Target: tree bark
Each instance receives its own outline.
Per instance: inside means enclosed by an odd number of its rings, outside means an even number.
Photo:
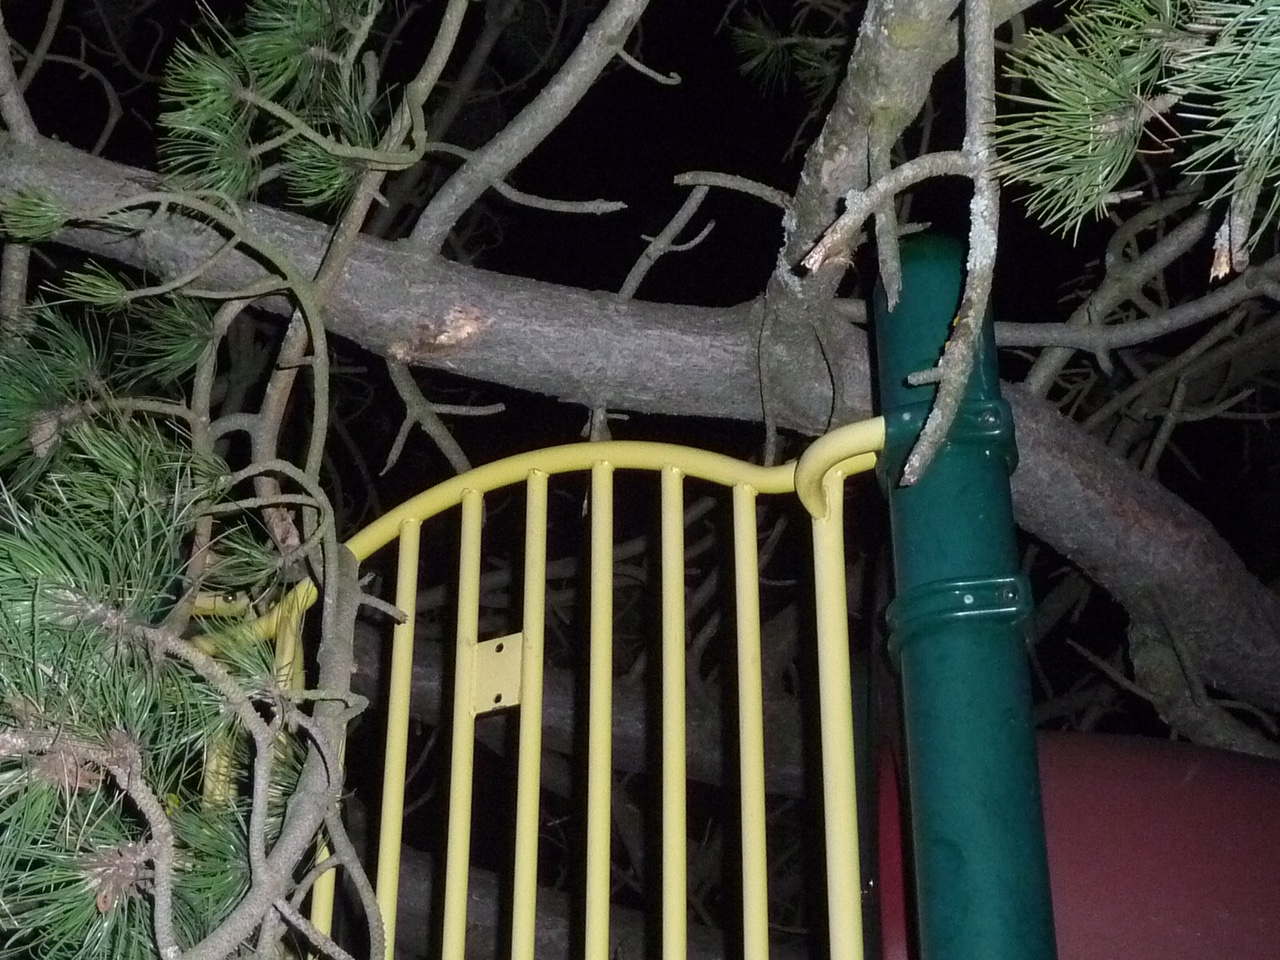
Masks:
[[[406,245],[362,239],[327,314],[328,329],[373,351],[421,366],[521,388],[591,407],[742,420],[761,420],[757,325],[752,304],[720,309],[640,302],[478,270],[423,255]],[[1151,479],[1142,476],[1042,401],[1011,388],[1021,463],[1012,481],[1018,519],[1023,528],[1076,563],[1123,604],[1139,591],[1158,602],[1170,629],[1194,656],[1207,685],[1264,708],[1280,711],[1280,600],[1255,579],[1207,521]],[[26,147],[4,134],[0,139],[0,192],[36,189],[79,211],[156,188],[155,174],[99,159],[48,140]],[[864,332],[842,320],[822,355],[791,369],[789,397],[777,425],[811,435],[871,413],[870,368]],[[139,266],[164,277],[187,271],[211,257],[222,241],[211,231],[179,218],[164,216],[132,235],[87,228],[68,229],[57,239],[79,250]],[[328,228],[307,218],[255,204],[244,204],[247,233],[289,253],[304,273],[318,262]],[[236,289],[262,276],[262,266],[241,253],[218,260],[201,284]],[[839,378],[833,402],[828,362]]]

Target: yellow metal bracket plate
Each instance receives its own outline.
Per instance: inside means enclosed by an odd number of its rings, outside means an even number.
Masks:
[[[475,667],[472,697],[472,709],[477,716],[518,705],[520,701],[523,643],[523,633],[517,633],[489,640],[478,642],[475,647]]]

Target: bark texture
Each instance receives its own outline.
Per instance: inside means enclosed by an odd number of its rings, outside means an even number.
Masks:
[[[756,304],[721,309],[639,302],[465,267],[423,255],[406,245],[367,239],[360,242],[326,320],[331,331],[380,354],[478,379],[499,382],[591,407],[742,420],[762,419]],[[1266,709],[1280,709],[1280,600],[1253,577],[1209,522],[1154,481],[1140,475],[1047,404],[1014,388],[1007,390],[1015,415],[1021,462],[1013,480],[1016,515],[1023,528],[1078,564],[1123,604],[1141,592],[1159,605],[1169,630],[1192,653],[1207,685]],[[74,210],[90,210],[108,200],[154,189],[154,174],[93,157],[49,140],[26,147],[0,135],[0,190],[41,189]],[[809,434],[871,414],[869,357],[863,330],[844,321],[828,324],[827,353],[841,381],[833,404],[828,366],[820,354],[790,366],[788,398],[777,425]],[[220,242],[216,234],[177,217],[156,218],[133,235],[73,228],[57,239],[79,250],[147,268],[162,276],[187,271],[212,256]],[[325,225],[291,213],[249,203],[243,207],[247,234],[289,253],[303,271],[317,263],[327,235]],[[237,288],[263,276],[260,264],[239,254],[221,259],[202,283]]]

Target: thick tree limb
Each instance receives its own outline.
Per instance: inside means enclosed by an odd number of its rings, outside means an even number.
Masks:
[[[578,404],[670,414],[761,420],[757,333],[750,306],[720,309],[645,303],[480,271],[417,255],[400,245],[362,239],[329,306],[328,328],[385,356],[553,396]],[[1137,474],[1045,404],[1012,390],[1022,464],[1014,479],[1015,503],[1024,528],[1076,562],[1123,603],[1141,586],[1158,594],[1172,626],[1192,650],[1208,684],[1261,707],[1280,710],[1280,602],[1253,578],[1207,522],[1154,482]],[[818,351],[796,353],[789,368],[789,402],[778,411],[778,425],[811,434],[871,413],[869,364],[863,332],[844,322],[832,324],[826,359]],[[101,160],[49,141],[25,147],[0,136],[0,192],[37,187],[80,209],[154,187],[154,174]],[[222,240],[170,219],[133,238],[91,230],[73,230],[60,239],[78,249],[145,267],[166,276],[208,258]],[[255,230],[311,268],[321,253],[327,230],[323,225],[296,215],[249,204],[246,215]],[[225,258],[209,281],[237,288],[261,276],[256,263],[238,255]],[[833,408],[827,360],[842,378]]]
[[[1128,633],[1129,651],[1135,679],[1141,690],[1172,730],[1198,744],[1280,760],[1280,743],[1236,717],[1208,694],[1200,678],[1198,664],[1185,661],[1179,650],[1170,644],[1167,633],[1160,622],[1158,611],[1149,611],[1145,614],[1131,614]]]
[[[343,283],[326,303],[330,329],[382,356],[585,404],[679,415],[703,410],[703,415],[752,420],[761,416],[751,306],[714,309],[642,302],[483,271],[415,253],[411,245],[364,238],[352,255]],[[44,190],[78,211],[156,188],[155,174],[95,158],[47,139],[29,148],[0,133],[0,194],[26,188]],[[164,276],[184,272],[209,259],[223,239],[183,221],[166,218],[134,238],[85,228],[68,231],[59,239],[80,250],[146,268]],[[244,205],[245,218],[255,232],[280,248],[292,251],[300,267],[313,270],[324,248],[328,227],[305,217],[254,204]],[[848,402],[838,411],[843,421],[866,415],[871,405],[865,351],[850,341],[847,354],[833,358],[847,372]],[[240,253],[223,257],[203,282],[238,289],[261,277],[261,266]],[[801,406],[798,417],[780,419],[780,425],[811,434],[821,431],[828,417],[825,398],[818,414]],[[827,393],[825,373],[819,386]]]
[[[1004,392],[1014,410],[1021,463],[1013,478],[1015,517],[1020,525],[1048,542],[1128,608],[1141,607],[1157,596],[1168,630],[1194,654],[1204,681],[1248,702],[1274,710],[1280,707],[1280,602],[1247,571],[1242,561],[1204,518],[1163,487],[1130,467],[1115,453],[1019,386],[1005,385]]]

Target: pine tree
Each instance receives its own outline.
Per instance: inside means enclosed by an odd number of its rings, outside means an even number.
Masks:
[[[351,557],[337,543],[333,511],[318,480],[328,416],[328,351],[319,312],[326,277],[342,260],[341,216],[333,258],[315,279],[254,237],[238,205],[277,180],[297,203],[356,213],[347,204],[368,178],[406,166],[422,154],[421,106],[410,93],[395,114],[385,108],[374,59],[362,55],[381,4],[367,0],[258,0],[236,32],[210,19],[198,40],[179,46],[167,69],[163,92],[162,185],[147,195],[89,210],[70,210],[31,192],[5,198],[0,223],[11,241],[40,242],[68,223],[96,223],[125,233],[175,210],[223,236],[223,250],[250,251],[267,269],[250,290],[201,290],[200,272],[154,286],[90,264],[53,282],[40,301],[4,323],[0,367],[0,957],[220,959],[277,948],[337,950],[299,911],[316,877],[341,862],[368,891],[338,818],[340,732],[359,704],[347,691],[356,587]],[[263,428],[218,419],[216,395],[225,362],[219,346],[246,306],[267,293],[294,298],[294,348],[309,371],[311,418],[299,465],[251,453],[238,467],[230,461],[233,433]],[[325,600],[316,643],[300,651],[290,592],[304,576],[319,584]],[[297,378],[288,371],[279,379],[288,394]],[[323,843],[338,854],[316,865]],[[372,949],[382,952],[375,913]],[[304,667],[318,680],[304,689]]]

